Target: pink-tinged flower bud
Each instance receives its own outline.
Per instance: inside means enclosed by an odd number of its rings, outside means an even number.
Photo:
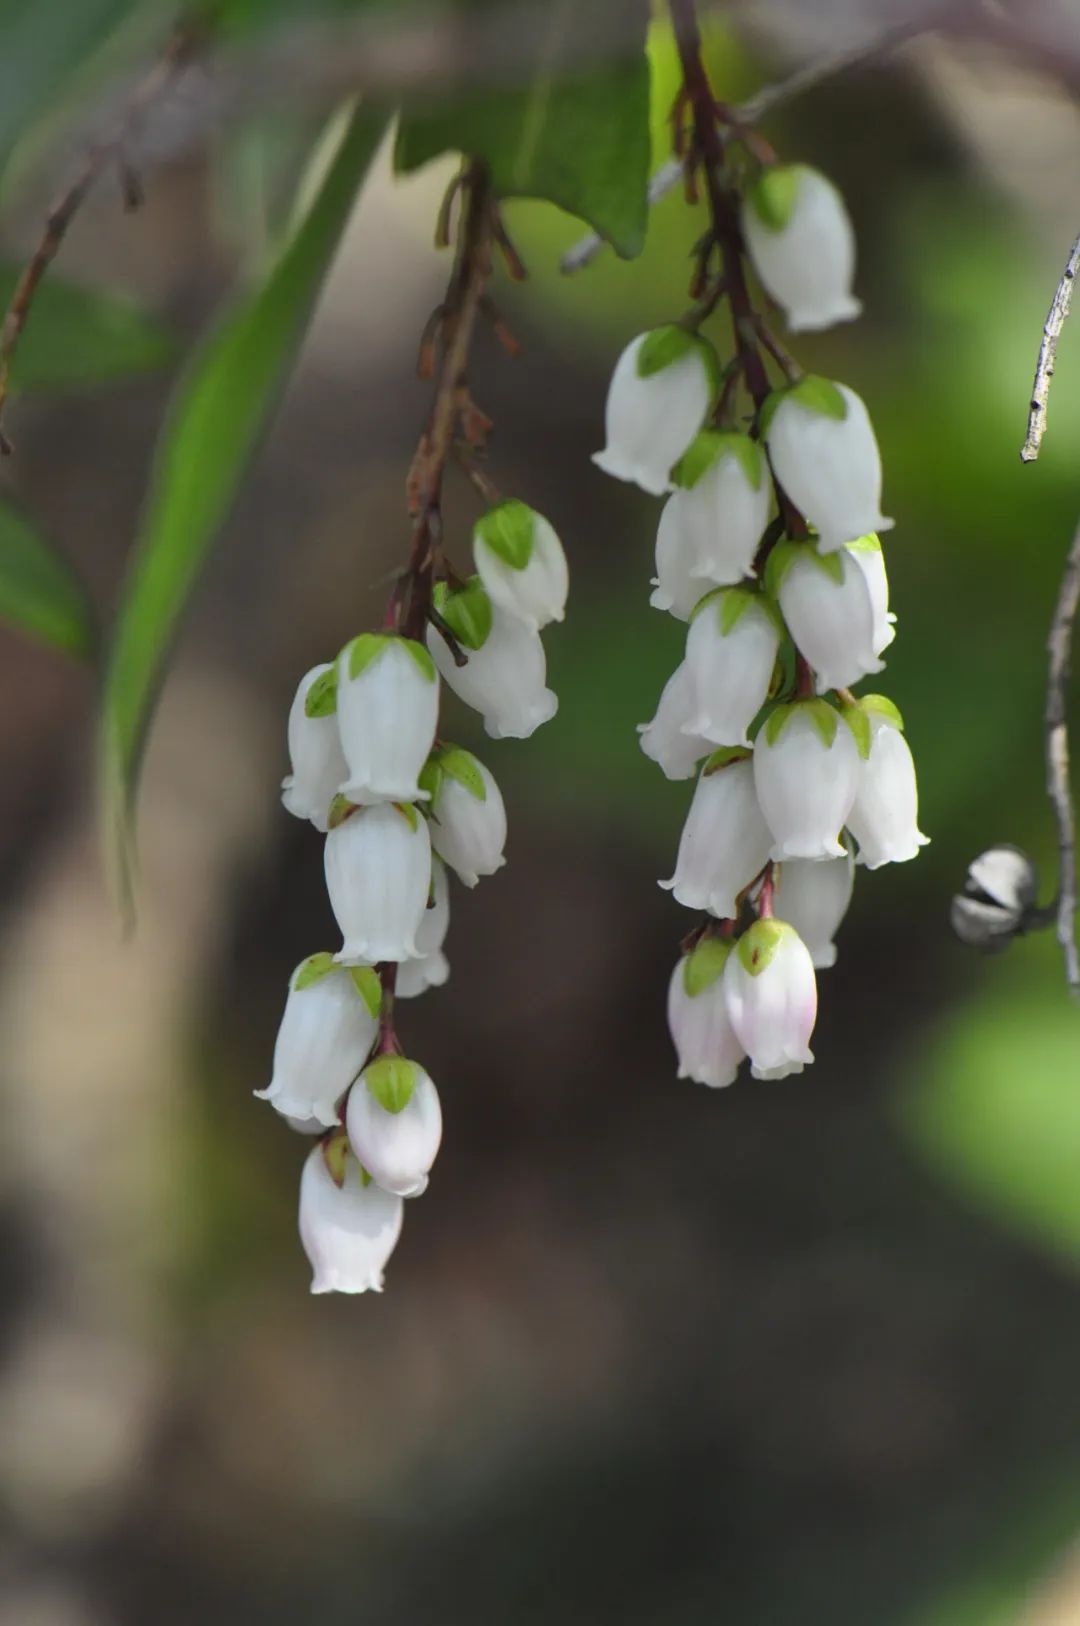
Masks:
[[[344,1157],[340,1187],[329,1171],[321,1144],[310,1151],[301,1176],[299,1208],[299,1230],[302,1243],[313,1270],[311,1293],[383,1291],[383,1271],[400,1235],[403,1215],[403,1200],[376,1185],[360,1168],[353,1156]]]
[[[347,1132],[353,1152],[379,1186],[401,1197],[419,1196],[427,1188],[429,1172],[441,1143],[442,1119],[438,1092],[424,1068],[398,1055],[382,1055],[369,1064],[350,1093],[346,1111]]]
[[[592,458],[599,468],[616,478],[634,482],[654,496],[670,489],[669,472],[702,425],[715,392],[716,358],[711,345],[689,330],[669,325],[638,336],[624,350],[613,373],[606,404],[606,447]]]
[[[324,663],[309,670],[301,680],[290,709],[288,724],[288,746],[292,771],[282,782],[282,801],[287,811],[297,817],[309,819],[319,832],[326,832],[329,805],[348,771],[341,745],[337,720],[332,709],[326,714],[308,715],[306,706],[309,694],[316,682],[334,671],[331,663]]]
[[[765,436],[774,473],[785,493],[818,532],[818,548],[825,554],[865,534],[891,528],[893,521],[880,513],[882,473],[879,452],[867,410],[861,398],[848,387],[811,375],[769,399],[765,409]]]
[[[857,710],[867,719],[869,727],[869,751],[860,771],[854,804],[846,822],[859,847],[857,862],[873,870],[887,863],[910,861],[929,840],[917,827],[917,787],[913,757],[902,732],[902,723],[897,709],[883,696],[865,696],[859,700]]]
[[[368,633],[354,638],[340,654],[337,669],[337,717],[342,746],[350,772],[340,789],[353,803],[412,802],[423,795],[416,782],[435,738],[439,704],[439,682],[432,656],[421,643],[392,634]]]
[[[826,969],[836,964],[837,952],[834,937],[848,909],[854,886],[854,859],[849,852],[844,858],[821,860],[796,859],[783,861],[777,872],[776,905],[784,919],[798,934],[806,946],[816,969]]]
[[[775,607],[761,595],[741,587],[716,589],[695,608],[687,638],[685,663],[689,674],[692,696],[692,712],[685,731],[701,736],[720,746],[749,745],[747,730],[768,696],[780,643],[781,629]]]
[[[860,779],[861,764],[855,738],[842,716],[823,700],[809,700],[777,707],[759,732],[754,747],[754,778],[759,802],[773,836],[772,858],[779,860],[842,858],[846,853],[839,837],[852,809]]]
[[[318,953],[303,961],[293,973],[275,1045],[272,1080],[266,1090],[254,1092],[259,1099],[268,1099],[278,1112],[290,1119],[313,1120],[326,1129],[337,1122],[337,1103],[364,1064],[377,1035],[382,992],[377,974],[369,966],[347,970],[337,967],[330,953]]]
[[[324,857],[326,882],[331,906],[345,941],[335,960],[350,965],[409,960],[418,956],[416,936],[427,904],[431,875],[431,855],[427,823],[410,804],[382,803],[356,810],[327,834]]]
[[[427,642],[435,662],[447,685],[466,703],[482,715],[486,732],[493,738],[526,738],[557,712],[558,697],[546,687],[546,659],[540,635],[521,620],[493,605],[476,577],[458,592],[436,594],[436,604],[467,657],[466,665],[458,666],[442,634],[433,626],[428,629]]]
[[[755,574],[754,560],[768,518],[771,500],[767,464],[759,443],[745,435],[704,428],[672,471],[677,488],[662,511],[656,546],[657,583],[649,603],[685,620],[710,586],[734,584]]]
[[[475,886],[481,876],[493,875],[505,864],[504,849],[507,832],[506,811],[499,788],[489,770],[472,754],[454,745],[443,745],[433,753],[422,777],[431,790],[431,812],[429,830],[433,849],[469,889]]]
[[[804,165],[767,167],[748,190],[741,214],[743,234],[749,253],[764,288],[782,308],[791,332],[819,331],[859,316],[862,306],[850,291],[855,269],[855,235],[842,198],[835,186],[821,172]]]
[[[793,928],[780,920],[760,919],[738,941],[724,968],[724,995],[733,1031],[750,1058],[752,1075],[760,1079],[778,1079],[803,1070],[814,1058],[808,1046],[817,1015],[816,981],[810,954]]]
[[[472,537],[476,570],[493,605],[522,621],[532,632],[564,619],[569,582],[566,556],[557,533],[544,517],[516,498],[499,502],[478,520]]]
[[[713,750],[712,742],[687,730],[693,706],[693,697],[687,665],[683,661],[670,677],[661,695],[656,714],[652,720],[637,727],[642,752],[659,766],[669,780],[683,780],[693,776],[700,761]]]
[[[730,940],[706,936],[675,966],[669,987],[667,1011],[669,1028],[678,1059],[678,1076],[716,1088],[733,1084],[745,1053],[732,1028],[724,994],[723,973],[732,948]]]
[[[442,986],[448,980],[450,969],[443,947],[449,924],[449,887],[445,865],[433,856],[431,894],[416,936],[418,958],[400,963],[396,977],[395,994],[398,998],[416,997],[430,987]]]
[[[681,837],[674,877],[659,883],[665,890],[672,890],[677,901],[686,908],[707,910],[720,919],[734,918],[737,912],[736,896],[752,883],[769,859],[773,839],[756,797],[752,762],[748,751],[723,749],[708,760],[696,787]]]
[[[875,655],[880,656],[896,637],[896,616],[889,611],[889,590],[882,546],[877,536],[871,533],[845,545],[845,549],[854,559],[864,576],[870,593],[874,622],[873,641],[872,645]]]
[[[818,692],[851,686],[866,675],[884,669],[874,650],[874,612],[867,579],[847,548],[821,556],[809,542],[781,542],[771,552],[767,569],[767,584],[777,601],[797,648],[816,673]]]

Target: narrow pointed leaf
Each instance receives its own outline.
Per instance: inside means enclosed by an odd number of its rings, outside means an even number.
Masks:
[[[94,634],[92,620],[84,592],[73,572],[14,506],[0,502],[0,619],[39,640],[72,654],[87,657],[93,648]]]

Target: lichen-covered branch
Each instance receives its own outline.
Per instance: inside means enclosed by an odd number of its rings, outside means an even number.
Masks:
[[[1075,817],[1070,784],[1066,692],[1069,673],[1073,629],[1080,599],[1080,526],[1079,522],[1066,558],[1048,640],[1048,668],[1045,715],[1045,745],[1047,790],[1055,816],[1059,857],[1059,878],[1056,905],[1056,935],[1063,955],[1068,985],[1074,997],[1080,996],[1080,960],[1076,938],[1077,886],[1075,840]]]
[[[1075,278],[1080,267],[1080,235],[1071,249],[1044,325],[1031,396],[1026,438],[1020,452],[1021,461],[1032,462],[1038,457],[1046,425],[1050,384],[1054,374],[1059,340],[1070,309]]]

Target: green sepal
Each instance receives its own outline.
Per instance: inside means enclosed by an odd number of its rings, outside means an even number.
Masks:
[[[778,705],[766,720],[763,731],[768,745],[773,746],[777,743],[790,720],[798,713],[806,715],[826,748],[830,749],[835,740],[839,717],[837,711],[823,699],[806,699]]]
[[[353,966],[348,969],[357,991],[373,1019],[378,1019],[382,1006],[382,985],[378,974],[372,966]]]
[[[786,628],[777,606],[769,597],[751,588],[735,586],[726,586],[712,589],[701,597],[692,609],[689,619],[691,623],[710,606],[717,606],[719,631],[723,637],[730,634],[747,611],[752,607],[756,607],[770,619],[781,636],[786,632]]]
[[[771,918],[757,920],[739,939],[736,948],[742,966],[750,976],[758,976],[769,966],[785,936],[794,935],[792,927],[785,923]]]
[[[788,395],[809,411],[840,421],[847,417],[848,405],[840,390],[834,382],[819,375],[808,374],[788,390]]]
[[[326,1168],[335,1185],[340,1189],[344,1183],[347,1164],[351,1149],[344,1127],[333,1130],[321,1140],[320,1147]]]
[[[425,645],[415,640],[407,638],[400,638],[401,645],[412,658],[427,681],[434,683],[437,678],[437,671],[433,658]]]
[[[746,747],[721,747],[710,754],[704,763],[701,771],[703,776],[709,776],[737,762],[748,760],[752,754]]]
[[[787,539],[777,543],[770,552],[765,569],[765,584],[768,591],[774,598],[778,598],[784,582],[794,563],[800,559],[806,560],[821,570],[838,586],[843,584],[844,576],[843,563],[838,550],[822,556],[810,542],[798,542]]]
[[[358,804],[354,803],[339,791],[332,799],[328,812],[327,825],[328,830],[334,830],[360,809]]]
[[[871,712],[880,716],[899,731],[903,732],[904,726],[902,715],[892,700],[882,694],[872,694],[859,697],[858,704],[860,708],[867,712]]]
[[[492,609],[491,602],[478,576],[473,575],[459,588],[451,590],[446,582],[436,583],[433,596],[434,606],[457,640],[465,648],[478,651],[486,641],[492,626]]]
[[[709,935],[700,939],[693,949],[685,958],[682,965],[683,987],[688,997],[696,997],[713,986],[722,974],[733,947],[731,940]]]
[[[427,793],[428,799],[427,807],[433,806],[438,794],[442,777],[442,771],[438,751],[434,751],[428,758],[418,776],[418,786],[420,790]]]
[[[699,432],[687,450],[670,471],[674,485],[691,490],[711,467],[726,455],[737,457],[748,484],[756,491],[760,489],[765,475],[766,463],[760,445],[748,435],[736,432],[705,428]]]
[[[338,673],[336,662],[312,682],[307,692],[304,705],[305,715],[310,718],[317,718],[332,715],[336,710],[336,704],[338,681]]]
[[[884,551],[877,533],[868,533],[860,537],[852,540],[845,544],[846,548],[850,551],[861,552],[873,552],[880,553]]]
[[[291,983],[293,991],[302,991],[314,985],[337,968],[332,954],[328,951],[320,951],[309,956],[296,968]]]
[[[416,807],[412,803],[395,802],[391,804],[400,815],[406,820],[414,834],[418,828],[418,815]]]
[[[528,505],[517,499],[511,498],[498,503],[487,511],[475,525],[474,542],[482,542],[509,568],[520,571],[526,568],[532,555],[534,543],[535,513]]]
[[[453,779],[464,787],[474,798],[481,802],[486,802],[486,787],[478,760],[468,751],[456,746],[449,745],[441,748],[439,752],[439,763],[442,773]]]
[[[342,652],[342,663],[350,679],[355,679],[384,652],[391,640],[391,635],[383,633],[368,633],[357,635],[347,644]]]
[[[389,1113],[398,1114],[408,1105],[413,1095],[418,1071],[416,1064],[401,1056],[388,1054],[379,1057],[368,1065],[361,1076],[373,1099]]]
[[[676,324],[669,324],[650,331],[637,353],[636,366],[638,375],[643,378],[651,377],[682,359],[692,350],[697,350],[709,380],[711,398],[715,399],[721,387],[722,369],[715,347],[699,333]]]
[[[872,740],[869,716],[857,702],[853,704],[842,704],[840,712],[840,716],[850,729],[855,741],[860,757],[865,760],[869,758]]]
[[[806,166],[795,164],[771,166],[765,169],[747,192],[748,200],[761,222],[772,231],[781,231],[786,227],[794,210],[802,177]]]

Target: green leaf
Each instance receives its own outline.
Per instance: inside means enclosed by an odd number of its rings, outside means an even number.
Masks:
[[[351,116],[315,196],[274,266],[258,288],[242,297],[199,349],[192,368],[179,387],[159,443],[145,515],[116,624],[104,685],[101,737],[101,773],[108,842],[117,859],[123,891],[130,900],[132,849],[130,814],[139,757],[167,646],[208,552],[232,504],[277,399],[286,382],[382,131],[381,120],[361,110]]]
[[[709,755],[703,765],[702,772],[703,776],[709,776],[734,763],[750,759],[752,753],[744,747],[721,747]]]
[[[411,172],[448,150],[485,160],[498,196],[543,198],[586,221],[624,257],[634,257],[643,248],[647,219],[647,187],[650,161],[649,76],[644,51],[646,8],[641,6],[640,44],[623,60],[599,60],[581,38],[589,29],[588,9],[575,0],[548,0],[544,13],[546,45],[538,55],[535,76],[526,84],[471,89],[465,96],[438,104],[427,90],[422,103],[406,109],[399,125],[394,161],[398,173]]]
[[[338,679],[337,663],[335,662],[314,680],[308,689],[304,704],[305,714],[310,718],[317,718],[332,715],[336,710]]]
[[[477,523],[474,534],[475,540],[483,542],[497,557],[514,570],[525,570],[533,553],[535,513],[529,506],[517,499],[507,499],[488,510]]]
[[[328,951],[322,951],[309,956],[297,967],[292,979],[292,989],[297,992],[302,991],[312,986],[337,969],[332,953]]]
[[[840,716],[852,732],[860,756],[865,760],[869,758],[871,746],[871,729],[868,715],[859,704],[852,705],[848,704],[841,707]]]
[[[68,566],[37,533],[14,506],[0,501],[0,617],[13,626],[54,647],[77,656],[88,657],[94,648],[95,636],[90,611],[82,587]]]
[[[861,709],[868,713],[872,713],[880,716],[895,728],[902,732],[904,728],[903,718],[899,710],[891,699],[883,695],[877,694],[871,694],[860,697],[858,703]]]
[[[762,223],[771,230],[780,231],[787,225],[795,208],[800,182],[806,166],[796,164],[767,167],[748,191],[748,200]]]
[[[372,1097],[388,1112],[398,1114],[407,1106],[413,1095],[419,1069],[415,1063],[396,1055],[382,1055],[368,1065],[361,1076]]]
[[[491,602],[478,576],[472,576],[459,588],[451,590],[446,582],[436,583],[433,597],[435,608],[447,624],[459,643],[466,649],[477,650],[485,643],[492,627],[492,609]]]
[[[378,1019],[382,1005],[382,984],[378,974],[372,966],[353,966],[348,969],[358,993],[363,1000],[372,1018]]]
[[[450,745],[442,748],[439,753],[439,763],[442,773],[458,782],[476,799],[482,802],[486,801],[486,787],[478,760],[469,752],[462,748]]]
[[[715,984],[725,967],[733,946],[731,940],[709,935],[701,939],[683,961],[683,987],[689,997],[696,997]]]
[[[391,635],[382,633],[363,633],[353,638],[342,652],[350,679],[356,679],[385,651],[391,640]]]
[[[755,491],[760,489],[765,473],[766,464],[760,445],[748,435],[709,428],[700,431],[688,449],[674,466],[670,476],[676,485],[691,490],[709,469],[725,456],[735,456],[740,463],[746,481]]]
[[[755,977],[761,974],[772,961],[780,945],[786,937],[795,935],[792,927],[781,921],[769,918],[756,921],[738,940],[737,951],[740,961],[748,974]]]
[[[175,357],[176,349],[174,338],[134,304],[117,296],[80,287],[54,278],[51,273],[41,282],[11,365],[12,392],[57,391],[103,384],[115,379],[165,366]],[[6,309],[23,268],[0,263],[0,309]]]

